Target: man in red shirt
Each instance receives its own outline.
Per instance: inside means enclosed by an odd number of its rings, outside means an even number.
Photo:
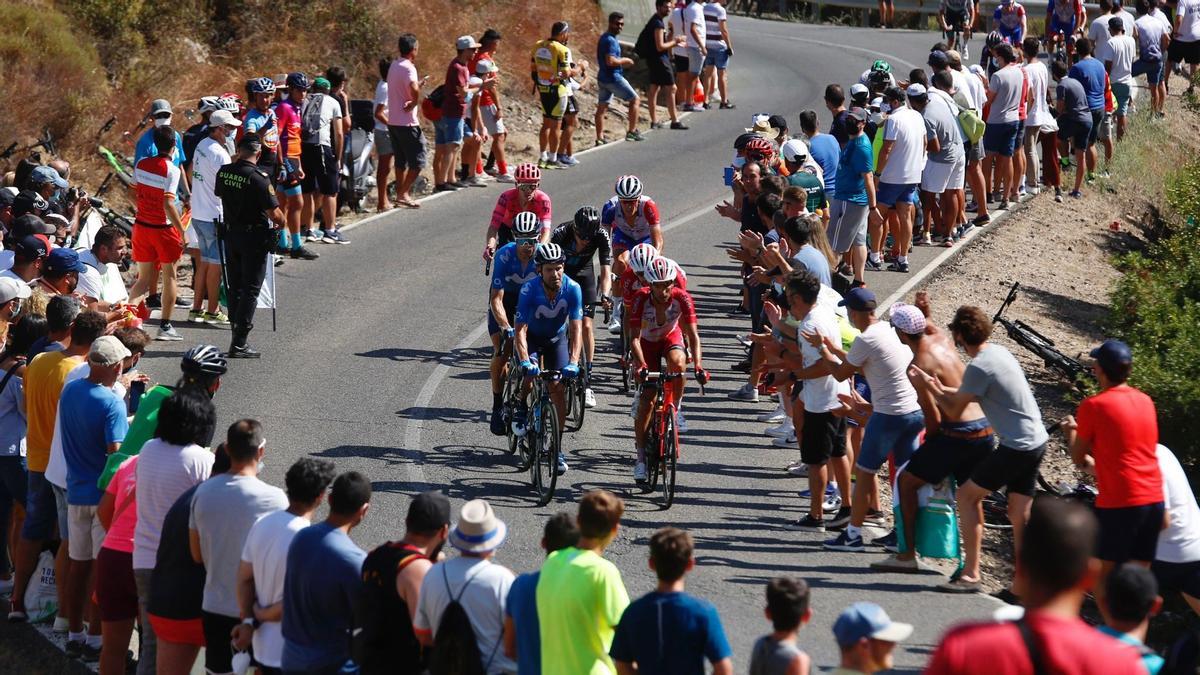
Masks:
[[[1130,675],[1146,673],[1136,649],[1096,630],[1078,617],[1085,595],[1094,585],[1100,564],[1091,557],[1096,541],[1097,523],[1086,507],[1076,503],[1043,496],[1034,502],[1016,563],[1014,588],[1025,606],[1025,615],[1017,622],[987,622],[953,627],[943,638],[925,671],[926,675],[944,675],[986,672],[990,675],[1032,675],[1039,672],[1060,675]]]
[[[151,131],[157,155],[143,158],[136,164],[133,177],[136,202],[136,211],[132,239],[132,257],[138,266],[138,278],[130,292],[130,302],[135,305],[139,303],[156,288],[159,268],[163,275],[161,319],[156,339],[178,341],[182,339],[170,322],[177,290],[175,265],[184,250],[185,230],[175,203],[176,192],[181,176],[180,168],[173,162],[176,143],[174,130],[168,126],[160,126]]]
[[[464,140],[464,120],[469,94],[473,92],[469,85],[470,74],[468,66],[480,45],[469,34],[456,39],[456,56],[448,66],[443,86],[443,94],[441,110],[442,116],[435,124],[434,192],[451,191],[464,188],[467,184],[454,181],[455,158]]]
[[[1111,338],[1091,352],[1094,372],[1102,391],[1081,401],[1076,418],[1069,416],[1062,423],[1074,462],[1082,469],[1095,474],[1099,491],[1095,506],[1100,528],[1096,555],[1101,561],[1100,577],[1097,583],[1097,600],[1103,593],[1103,583],[1109,572],[1119,564],[1132,561],[1148,567],[1154,559],[1158,537],[1164,526],[1164,510],[1162,478],[1156,455],[1158,432],[1155,405],[1148,396],[1127,384],[1132,365],[1132,352],[1125,343]]]

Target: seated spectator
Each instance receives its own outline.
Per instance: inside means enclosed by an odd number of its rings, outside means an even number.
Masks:
[[[797,634],[801,627],[811,619],[812,613],[809,604],[810,593],[808,585],[802,578],[778,577],[768,582],[766,589],[767,604],[765,614],[772,623],[773,632],[758,639],[752,650],[749,671],[749,675],[808,675],[811,667],[811,658],[797,647]]]
[[[833,632],[841,653],[840,668],[835,672],[844,675],[859,673],[866,675],[893,668],[893,652],[896,644],[907,639],[913,632],[913,625],[893,621],[881,607],[871,602],[857,602],[840,613],[833,626]]]
[[[536,590],[540,573],[536,571],[517,576],[511,585],[505,605],[506,616],[504,634],[506,655],[517,660],[517,675],[539,675],[541,671],[541,654],[540,631],[536,601]],[[577,544],[580,536],[578,527],[567,512],[558,512],[547,521],[544,530],[541,546],[547,555]]]
[[[1098,628],[1101,632],[1133,647],[1140,655],[1141,661],[1150,675],[1157,675],[1163,667],[1164,659],[1145,645],[1150,618],[1158,614],[1164,601],[1158,594],[1158,586],[1153,573],[1144,567],[1129,562],[1114,569],[1105,579],[1106,589],[1100,608],[1106,624]]]

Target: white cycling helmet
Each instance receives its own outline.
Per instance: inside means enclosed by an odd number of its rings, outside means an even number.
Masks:
[[[231,96],[223,96],[216,99],[216,108],[220,110],[225,110],[236,115],[240,109],[239,100]]]
[[[535,213],[528,211],[518,213],[514,218],[512,226],[513,232],[515,238],[531,238],[535,236],[540,228],[540,221]]]
[[[667,258],[659,256],[650,261],[646,268],[645,275],[648,281],[652,283],[673,281],[677,278],[678,272],[678,267],[675,262]]]
[[[640,243],[632,248],[629,253],[629,266],[637,273],[644,274],[650,261],[658,256],[658,251],[653,245],[646,243]]]
[[[639,178],[633,175],[623,175],[616,182],[615,189],[615,193],[618,199],[623,200],[634,200],[641,197],[643,189],[642,184]]]
[[[198,112],[203,113],[207,112],[211,113],[218,109],[218,96],[203,96],[199,100]]]
[[[539,265],[561,263],[565,261],[565,255],[562,248],[558,244],[550,243],[545,243],[538,245],[535,254],[535,264]]]

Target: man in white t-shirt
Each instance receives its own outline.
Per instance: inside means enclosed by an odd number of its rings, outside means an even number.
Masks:
[[[488,675],[516,672],[516,663],[507,656],[502,645],[506,599],[515,575],[505,567],[493,563],[491,559],[506,537],[506,524],[496,517],[490,505],[485,500],[472,500],[463,505],[458,522],[450,532],[449,543],[461,553],[460,557],[439,562],[430,568],[423,580],[413,624],[415,635],[426,646],[433,645],[443,613],[452,600],[457,600],[468,616],[475,633],[484,671]]]
[[[1037,38],[1030,36],[1023,41],[1023,53],[1025,62],[1022,67],[1029,91],[1023,150],[1026,162],[1025,183],[1026,190],[1033,194],[1038,194],[1041,180],[1041,169],[1037,149],[1043,127],[1052,121],[1047,103],[1049,82],[1049,72],[1047,66],[1038,58],[1039,44]],[[1047,142],[1042,143],[1043,153],[1053,153],[1054,139],[1051,135]]]
[[[712,101],[714,92],[719,92],[721,109],[734,108],[733,104],[729,101],[727,75],[728,63],[733,54],[733,48],[727,25],[727,11],[725,7],[726,0],[707,0],[703,10],[705,22],[707,52],[704,62],[704,76],[703,83],[705,91],[706,101]]]
[[[1160,444],[1156,448],[1156,455],[1161,473],[1168,524],[1159,535],[1155,557],[1151,567],[1158,581],[1163,595],[1171,591],[1179,591],[1192,610],[1200,615],[1200,508],[1193,493],[1188,477],[1179,461],[1169,449]]]
[[[870,213],[869,220],[871,237],[875,247],[867,262],[867,269],[882,269],[881,253],[884,242],[884,225],[893,209],[898,227],[894,234],[899,253],[889,269],[904,273],[909,271],[907,254],[913,237],[913,222],[918,191],[926,161],[926,131],[923,115],[906,105],[906,93],[897,87],[888,87],[884,93],[884,101],[892,108],[883,128],[884,138],[874,174],[878,177],[877,200],[880,210]],[[925,95],[925,87],[919,85],[910,85],[909,91]]]
[[[676,101],[681,110],[695,112],[703,109],[693,104],[693,98],[695,83],[701,72],[708,52],[707,46],[706,27],[703,4],[698,0],[690,0],[685,6],[672,11],[670,24],[671,32],[667,40],[679,35],[685,38],[684,44],[675,46],[672,51],[674,58],[676,77]]]
[[[237,600],[241,622],[232,632],[235,649],[244,650],[253,644],[254,659],[264,667],[281,669],[283,638],[281,630],[284,581],[288,549],[295,534],[311,524],[312,515],[323,500],[324,495],[336,472],[332,462],[306,457],[294,463],[284,476],[288,503],[287,509],[264,516],[251,527],[242,548],[240,564],[237,573]]]
[[[1110,38],[1104,48],[1097,53],[1097,57],[1103,62],[1109,75],[1110,84],[1116,103],[1115,113],[1118,142],[1122,139],[1126,130],[1128,113],[1134,79],[1132,72],[1133,64],[1137,57],[1138,46],[1134,38],[1126,34],[1124,21],[1118,16],[1112,16],[1108,22]]]
[[[125,302],[128,298],[128,292],[117,265],[127,256],[129,240],[123,231],[115,225],[105,225],[95,232],[91,249],[79,252],[80,261],[85,264],[85,269],[79,276],[76,293],[83,297],[86,307],[104,313],[111,311],[115,305]]]
[[[1200,0],[1178,0],[1175,12],[1175,26],[1168,52],[1168,62],[1165,74],[1169,89],[1169,78],[1175,65],[1185,63],[1189,65],[1185,72],[1188,83],[1194,82],[1200,61]],[[1187,94],[1194,93],[1195,84],[1189,84]]]
[[[1138,57],[1133,66],[1133,74],[1135,78],[1139,75],[1145,75],[1150,94],[1152,114],[1162,117],[1166,93],[1164,74],[1164,66],[1169,49],[1172,27],[1164,15],[1152,0],[1146,3],[1139,3],[1139,15],[1135,22],[1137,33]]]
[[[222,166],[232,163],[226,141],[241,124],[229,111],[217,110],[210,117],[209,135],[198,143],[192,159],[192,226],[196,231],[200,253],[200,265],[196,272],[195,293],[188,321],[193,322],[227,325],[230,319],[219,309],[219,291],[222,257],[215,223],[222,219],[222,202],[215,194],[217,172]],[[202,304],[207,299],[207,310],[202,310]]]
[[[377,212],[389,210],[393,207],[389,200],[387,188],[392,166],[393,156],[392,144],[388,129],[388,75],[392,62],[386,58],[379,61],[380,78],[377,83],[372,101],[374,122],[373,131],[374,145],[377,156]]]

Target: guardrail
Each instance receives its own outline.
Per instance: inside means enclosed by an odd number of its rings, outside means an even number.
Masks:
[[[791,0],[779,0],[778,10],[780,14],[789,12],[811,17],[822,17],[825,7],[840,7],[869,11],[878,8],[878,0],[819,0],[811,2],[796,3]],[[894,0],[894,7],[897,12],[906,13],[916,13],[925,16],[938,14],[940,3],[936,0]],[[1000,3],[989,0],[976,5],[976,13],[989,18]],[[1034,18],[1045,17],[1041,9],[1044,5],[1040,2],[1026,2],[1027,16]],[[1099,15],[1100,8],[1097,3],[1087,2],[1083,4],[1089,15],[1089,19]],[[977,32],[989,32],[986,23],[977,28]],[[767,3],[767,0],[756,0],[756,3]],[[736,11],[743,13],[739,6]],[[762,4],[763,8],[768,8],[766,4]]]

